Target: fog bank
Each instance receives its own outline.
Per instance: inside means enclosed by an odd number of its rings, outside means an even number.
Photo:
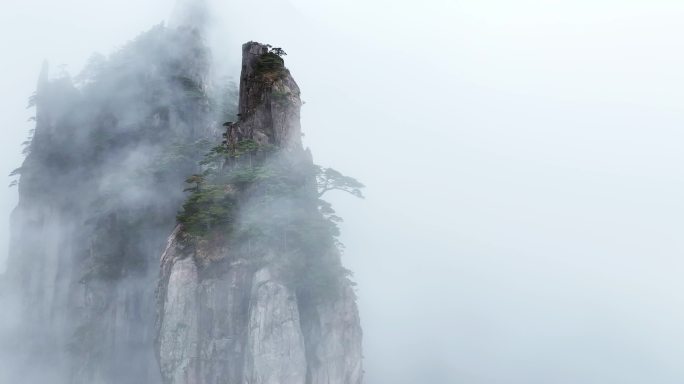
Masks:
[[[319,163],[333,166],[367,184],[367,200],[359,202],[341,195],[332,199],[345,221],[342,240],[348,245],[344,261],[356,276],[364,329],[367,383],[640,383],[675,384],[684,381],[684,345],[683,252],[684,175],[681,171],[684,113],[680,89],[684,88],[680,42],[684,5],[663,1],[577,1],[565,4],[549,1],[380,1],[271,1],[214,3],[212,43],[216,62],[235,68],[228,55],[249,39],[286,48],[288,64],[304,93],[303,129]],[[172,1],[69,1],[26,0],[0,4],[0,43],[8,48],[0,82],[0,121],[5,128],[1,163],[5,174],[21,164],[20,146],[29,128],[26,100],[33,91],[43,57],[76,73],[94,50],[108,53],[150,26],[169,18]],[[15,189],[1,191],[3,218],[15,204]],[[0,246],[7,248],[7,219],[1,219]]]

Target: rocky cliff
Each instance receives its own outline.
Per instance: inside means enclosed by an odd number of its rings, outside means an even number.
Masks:
[[[158,274],[158,255],[164,248],[168,234],[175,224],[175,216],[184,198],[183,179],[195,169],[198,160],[196,142],[219,134],[211,127],[212,111],[207,90],[208,52],[196,30],[159,26],[142,35],[108,58],[95,55],[81,75],[73,78],[65,75],[50,78],[46,64],[31,102],[36,108],[36,126],[27,148],[27,157],[19,170],[19,203],[12,216],[12,239],[7,271],[0,294],[4,323],[0,333],[0,383],[115,383],[119,384],[156,383],[161,380],[154,353],[154,295]]]
[[[157,26],[109,57],[95,56],[80,75],[51,77],[46,64],[30,105],[36,108],[35,129],[27,142],[25,162],[14,173],[18,175],[19,203],[12,216],[11,248],[6,273],[0,281],[0,383],[46,384],[294,383],[359,384],[362,378],[361,334],[353,287],[340,261],[337,222],[339,218],[321,195],[333,188],[359,195],[361,184],[330,169],[317,168],[301,141],[299,88],[283,63],[284,51],[256,43],[245,44],[239,94],[228,85],[210,82],[210,53],[204,43],[201,28]]]
[[[341,181],[327,179],[313,163],[310,152],[302,147],[300,121],[300,90],[284,64],[282,51],[254,42],[244,45],[239,97],[239,120],[225,124],[224,143],[215,147],[203,162],[202,171],[188,179],[192,193],[179,216],[180,224],[172,234],[161,257],[161,277],[158,292],[158,355],[164,384],[244,383],[257,384],[357,384],[362,382],[361,329],[352,285],[341,265],[335,239],[337,233],[334,212],[320,197],[324,191],[316,187]]]

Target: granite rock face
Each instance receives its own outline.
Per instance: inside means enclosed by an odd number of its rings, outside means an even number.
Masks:
[[[352,383],[361,383],[363,374],[362,361],[362,334],[359,326],[360,320],[356,308],[355,295],[352,288],[347,286],[338,300],[320,304],[314,307],[314,313],[304,316],[303,331],[308,339],[310,361],[309,366],[309,383],[343,384]]]
[[[245,375],[245,382],[257,384],[296,383],[304,383],[306,378],[306,361],[304,339],[302,334],[296,296],[286,285],[274,278],[267,267],[256,272],[251,290],[249,320],[247,331]]]
[[[158,293],[158,353],[164,384],[360,384],[362,380],[362,336],[354,291],[350,281],[345,278],[336,279],[337,293],[314,300],[310,299],[292,278],[286,248],[227,236],[217,236],[212,240],[190,241],[181,224],[170,236],[169,245],[161,258],[161,275]],[[261,146],[273,147],[278,154],[271,158],[248,161],[285,161],[292,168],[313,166],[310,153],[302,147],[299,115],[301,105],[299,88],[279,57],[270,53],[268,46],[253,42],[243,45],[243,65],[240,85],[239,122],[227,124],[225,146],[231,146],[249,140]],[[336,249],[321,250],[320,258],[340,266],[340,256]],[[238,201],[244,206],[251,204],[248,193]],[[315,183],[304,187],[315,195]],[[318,214],[313,202],[309,209]]]

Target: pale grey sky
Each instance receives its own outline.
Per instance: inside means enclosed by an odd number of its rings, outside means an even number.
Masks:
[[[356,273],[364,328],[368,383],[561,384],[681,384],[684,380],[684,236],[684,150],[683,3],[677,1],[553,0],[428,0],[412,2],[397,0],[300,0],[214,1],[216,7],[213,43],[217,45],[216,62],[234,66],[241,41],[259,40],[286,48],[288,64],[304,92],[303,128],[317,161],[359,178],[369,186],[365,202],[337,195],[333,199],[345,220],[346,263]],[[5,0],[0,7],[0,46],[4,47],[0,85],[0,122],[6,131],[1,146],[0,172],[8,173],[20,163],[19,146],[29,129],[26,99],[32,92],[43,57],[57,66],[64,62],[74,74],[93,51],[107,53],[168,16],[173,1]],[[6,217],[15,203],[14,190],[0,190],[0,215]],[[0,225],[0,246],[6,250],[7,224]]]

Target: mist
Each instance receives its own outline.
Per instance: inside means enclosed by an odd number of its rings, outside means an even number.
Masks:
[[[288,64],[303,92],[302,128],[319,164],[330,165],[366,183],[366,200],[359,201],[340,194],[330,197],[344,221],[345,265],[355,273],[363,328],[367,383],[602,383],[681,383],[684,379],[684,316],[682,243],[684,178],[681,172],[684,112],[681,44],[683,5],[667,1],[517,1],[349,1],[273,0],[258,2],[212,2],[210,42],[215,70],[237,77],[239,44],[253,39],[285,48]],[[0,4],[0,41],[6,52],[0,84],[0,121],[5,128],[0,171],[7,173],[21,164],[21,144],[32,125],[25,101],[33,93],[43,58],[77,75],[93,52],[108,54],[163,20],[173,21],[173,1],[67,1],[25,0]],[[0,198],[5,219],[16,203],[16,189],[4,189]],[[7,249],[9,229],[4,218],[0,230],[0,247]]]

